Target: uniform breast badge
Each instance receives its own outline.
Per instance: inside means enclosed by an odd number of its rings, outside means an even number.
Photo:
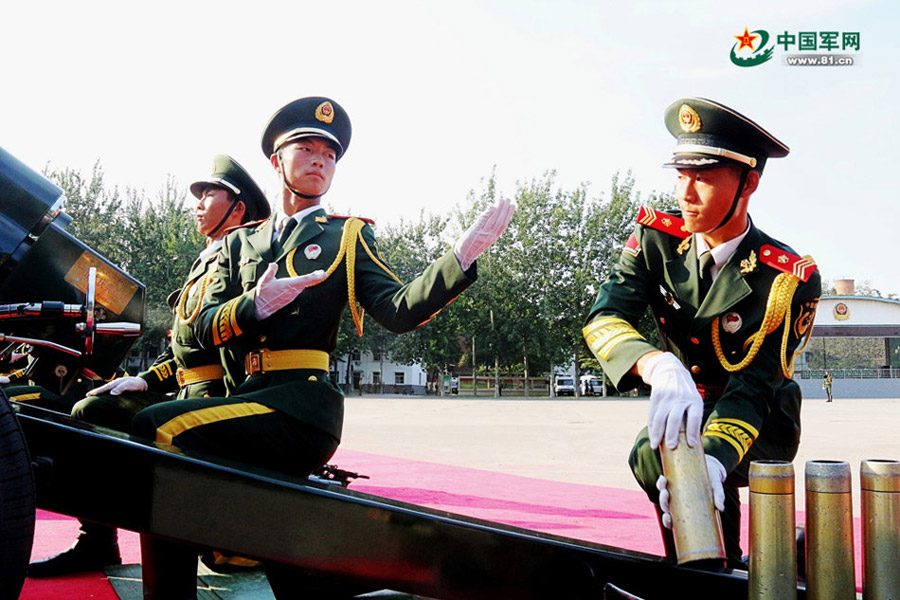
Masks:
[[[681,308],[678,302],[674,298],[670,292],[660,285],[659,290],[667,304],[668,304],[677,310]]]
[[[722,327],[726,332],[734,334],[741,329],[743,323],[742,319],[738,313],[731,311],[723,315]]]
[[[309,260],[314,260],[320,256],[322,249],[318,244],[311,244],[305,247],[304,252],[305,257]]]

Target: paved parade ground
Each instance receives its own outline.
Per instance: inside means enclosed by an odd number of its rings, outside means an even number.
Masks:
[[[520,399],[365,396],[347,398],[344,437],[341,448],[407,459],[432,462],[553,481],[638,490],[626,462],[633,440],[646,421],[648,398]],[[803,431],[798,455],[794,462],[797,481],[801,483],[806,460],[844,460],[849,462],[854,476],[854,500],[858,508],[858,469],[861,460],[880,458],[900,459],[900,438],[896,432],[900,419],[900,399],[865,399],[837,398],[831,404],[821,400],[804,400],[802,416]],[[797,494],[798,510],[803,509],[802,484]]]
[[[351,483],[351,489],[549,533],[657,554],[662,551],[651,506],[637,487],[625,462],[635,434],[643,426],[648,406],[648,399],[553,399],[381,396],[355,396],[347,398],[343,444],[332,461],[342,468],[370,476]],[[850,463],[854,481],[854,509],[859,537],[859,463],[866,458],[900,458],[896,426],[900,421],[900,399],[854,399],[838,398],[832,403],[807,399],[803,409],[804,432],[800,452],[795,462],[798,522],[804,522],[803,471],[806,460],[845,460]],[[102,573],[61,580],[27,580],[22,599],[89,597],[109,600],[139,598],[139,554],[136,534],[124,531],[120,537],[126,566],[107,570],[112,585]],[[40,510],[33,556],[43,556],[69,546],[78,525],[73,520]],[[200,570],[211,591],[204,598],[272,598],[261,574],[226,580]]]

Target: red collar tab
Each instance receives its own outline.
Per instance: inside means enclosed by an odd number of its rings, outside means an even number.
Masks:
[[[640,224],[664,232],[682,239],[689,238],[690,234],[685,228],[683,219],[663,212],[660,212],[645,206],[641,206],[636,221]]]
[[[760,261],[765,264],[780,271],[791,274],[805,283],[813,273],[817,271],[817,266],[811,256],[800,257],[792,253],[767,244],[760,247]]]

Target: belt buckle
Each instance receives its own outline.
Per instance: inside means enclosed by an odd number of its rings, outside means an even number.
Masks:
[[[253,351],[248,354],[246,360],[246,369],[248,375],[253,376],[262,373],[262,351]]]
[[[175,374],[177,383],[178,383],[179,388],[183,388],[185,386],[184,379],[184,373],[182,368],[178,368]]]

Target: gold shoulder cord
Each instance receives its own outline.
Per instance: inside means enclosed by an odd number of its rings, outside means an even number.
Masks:
[[[198,294],[199,299],[191,315],[186,315],[184,310],[186,302],[191,286],[189,285],[183,289],[176,310],[176,315],[181,320],[184,325],[188,325],[192,324],[199,314],[202,307],[205,291],[213,276],[212,272],[208,272],[203,278]]]
[[[364,309],[357,304],[355,292],[355,275],[356,243],[357,239],[361,242],[369,257],[395,280],[402,285],[402,283],[385,265],[375,258],[365,242],[361,232],[365,225],[364,221],[354,218],[350,218],[345,222],[340,243],[340,249],[335,259],[326,271],[327,277],[320,281],[310,285],[310,287],[317,285],[331,276],[346,256],[347,266],[348,299],[353,319],[360,337],[363,333]],[[286,262],[286,266],[290,276],[295,277],[299,275],[293,265],[294,257],[299,247],[296,247],[289,252]]]
[[[793,375],[794,357],[804,351],[810,339],[811,329],[801,349],[792,354],[789,365],[787,358],[787,346],[790,332],[791,314],[791,302],[794,294],[799,284],[799,279],[789,273],[780,273],[773,282],[767,301],[766,310],[759,331],[748,338],[746,343],[753,343],[744,359],[736,364],[729,363],[725,356],[721,346],[719,334],[719,317],[715,318],[712,324],[712,341],[717,358],[724,369],[730,372],[740,371],[749,365],[754,359],[758,353],[766,336],[784,323],[784,328],[781,347],[781,364],[784,375],[789,378]]]

